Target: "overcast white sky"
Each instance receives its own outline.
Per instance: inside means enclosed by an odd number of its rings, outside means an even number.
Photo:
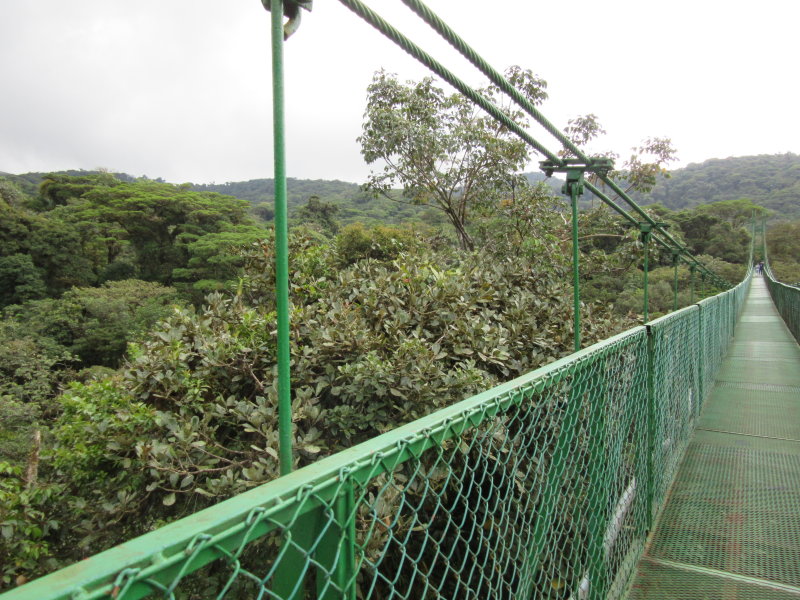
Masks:
[[[177,182],[226,182],[273,176],[268,14],[256,0],[0,0],[0,171],[17,173],[75,168],[105,168]],[[623,154],[647,136],[669,136],[679,151],[680,166],[709,158],[800,151],[800,86],[796,72],[800,4],[794,0],[570,0],[428,0],[428,4],[499,70],[516,63],[548,80],[550,97],[541,110],[561,128],[571,116],[595,112],[609,133],[598,148]],[[300,30],[285,44],[288,176],[362,182],[368,172],[357,146],[368,84],[374,71],[383,67],[405,79],[418,79],[428,72],[335,0],[315,0],[313,12],[304,14]],[[470,83],[485,85],[479,74],[398,0],[367,0],[370,5]],[[532,130],[549,147],[556,149],[555,141]]]

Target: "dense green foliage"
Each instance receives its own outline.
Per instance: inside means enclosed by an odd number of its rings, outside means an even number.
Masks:
[[[27,196],[6,179],[4,185],[17,194],[5,194],[14,202],[0,201],[0,307],[35,299],[58,296],[73,286],[99,285],[106,281],[135,278],[178,287],[189,295],[194,288],[201,293],[220,288],[236,275],[239,266],[229,249],[258,240],[264,233],[249,217],[247,203],[239,199],[148,180],[123,181],[107,173],[78,175],[51,174],[43,177],[37,196]]]
[[[118,367],[129,343],[145,334],[176,305],[201,300],[207,291],[229,287],[243,264],[239,249],[266,235],[247,215],[247,203],[238,199],[189,190],[184,187],[102,173],[77,173],[0,179],[0,308],[3,320],[0,326],[0,457],[16,466],[25,460],[31,434],[47,424],[58,411],[54,400],[69,380],[92,378],[106,370]]]
[[[149,331],[152,326],[169,312],[169,307],[178,302],[177,293],[174,289],[154,283],[137,280],[106,282],[100,287],[73,288],[57,299],[44,299],[7,307],[3,313],[6,323],[12,322],[29,337],[41,340],[48,339],[61,346],[78,360],[81,366],[101,365],[116,368],[127,349],[127,342]]]
[[[793,285],[800,286],[800,221],[778,223],[768,228],[766,238],[769,261],[774,274],[780,281]]]
[[[378,71],[368,87],[367,108],[360,138],[361,151],[367,164],[379,164],[383,169],[371,173],[365,187],[376,195],[389,195],[397,186],[416,204],[429,205],[442,212],[452,226],[463,249],[473,249],[474,243],[468,225],[476,205],[487,202],[509,187],[529,158],[529,147],[506,127],[481,111],[475,104],[459,93],[447,93],[430,76],[418,82],[400,82],[394,74]],[[506,71],[506,77],[529,102],[539,105],[546,97],[546,83],[529,70],[513,67]],[[525,126],[524,112],[507,107],[504,112],[510,121]],[[497,103],[505,97],[495,87],[490,86],[480,92]]]
[[[290,216],[295,221],[304,204],[313,196],[337,207],[336,220],[343,225],[359,222],[368,225],[414,223],[434,224],[444,222],[443,217],[436,211],[427,207],[412,204],[399,193],[393,194],[391,198],[383,197],[376,198],[371,194],[365,191],[357,184],[338,181],[287,179],[287,200]],[[263,221],[268,222],[273,220],[274,184],[273,179],[259,179],[243,182],[231,182],[223,184],[193,184],[193,189],[220,193],[244,199],[251,203],[253,215]]]
[[[114,319],[152,327],[151,315],[164,318],[146,337],[128,337],[128,359],[116,373],[72,382],[64,394],[56,395],[63,382],[31,377],[26,385],[42,388],[36,414],[25,414],[33,397],[16,389],[13,403],[4,403],[20,425],[14,437],[16,466],[7,466],[6,484],[12,495],[29,486],[20,468],[25,465],[24,441],[34,428],[44,431],[41,469],[33,490],[58,490],[58,494],[34,495],[4,511],[0,521],[9,524],[0,544],[7,584],[73,560],[277,476],[277,434],[275,425],[274,284],[272,245],[268,238],[238,255],[245,267],[234,295],[211,294],[202,307],[166,307],[173,298],[167,288],[124,289],[135,282],[112,282],[102,288],[77,288],[57,299],[40,300],[7,309],[17,339],[48,341],[53,347],[51,360],[66,359],[77,372],[88,350],[117,352]],[[409,229],[350,225],[330,240],[311,228],[298,228],[292,235],[293,358],[296,464],[304,464],[375,435],[566,354],[571,350],[569,285],[564,251],[549,246],[566,245],[565,225],[548,194],[532,190],[501,206],[502,213],[485,215],[473,234],[484,250],[464,254],[438,236],[424,238]],[[586,305],[586,342],[604,338],[630,324],[601,305]],[[126,306],[120,297],[141,298],[139,311]],[[29,534],[40,515],[47,515],[47,527],[39,522],[36,537]],[[9,559],[25,544],[25,561]],[[138,331],[135,324],[123,324],[128,332]]]

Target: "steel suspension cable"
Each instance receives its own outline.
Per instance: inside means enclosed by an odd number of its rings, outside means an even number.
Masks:
[[[498,107],[484,96],[473,89],[408,38],[359,0],[340,0],[340,2],[399,46],[411,56],[426,66],[501,123],[540,153],[555,161],[561,160],[531,136]]]
[[[419,0],[400,0],[434,29],[452,46],[457,50],[470,62],[530,115],[547,131],[562,143],[562,145],[577,157],[586,162],[590,160],[566,135],[554,125],[500,73],[495,69],[470,46],[451,28],[427,6]]]
[[[681,259],[688,264],[695,263],[701,270],[705,270],[710,276],[717,279],[722,284],[726,286],[731,286],[728,282],[723,280],[694,257],[691,254],[685,246],[676,242],[672,236],[670,236],[671,243],[662,239],[659,236],[666,232],[660,226],[658,232],[651,234],[651,239],[663,247],[668,250],[676,250],[681,254]],[[622,216],[632,225],[639,226],[639,221],[632,215],[616,203],[603,192],[587,180],[584,185],[597,197],[603,202]]]
[[[512,99],[562,144],[563,147],[584,162],[588,163],[592,160],[561,131],[556,127],[502,75],[484,59],[462,38],[424,3],[420,0],[400,0],[440,35],[446,41]],[[687,249],[649,215],[623,190],[607,176],[600,174],[600,179],[612,188],[619,198],[624,200],[647,222],[672,243],[667,249],[677,248],[681,253],[687,253]],[[601,196],[598,189],[587,182],[587,186],[595,195],[612,208],[630,220],[630,215],[605,195]],[[690,257],[703,270],[707,271],[713,277],[717,276],[696,258]],[[558,159],[557,162],[564,164],[564,160]],[[638,221],[633,219],[633,223],[638,225]]]
[[[451,85],[541,154],[557,164],[564,164],[564,160],[548,149],[511,119],[498,107],[455,75],[360,0],[340,0],[341,3]],[[421,17],[457,50],[559,141],[569,151],[582,160],[588,162],[592,160],[549,121],[506,79],[494,69],[432,11],[419,0],[402,0],[407,6]],[[612,180],[601,173],[600,178],[639,215],[654,228],[654,232],[666,237],[673,244],[664,246],[669,249],[676,248],[682,253],[688,253],[687,249],[653,219]],[[630,215],[606,196],[597,196],[630,220]],[[689,255],[692,261],[714,278],[723,281],[700,261]],[[593,193],[599,192],[595,186],[590,186]],[[654,235],[659,244],[665,245],[661,239]]]

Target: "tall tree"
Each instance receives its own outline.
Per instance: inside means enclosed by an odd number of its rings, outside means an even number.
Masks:
[[[666,178],[671,177],[665,166],[676,160],[676,151],[670,138],[662,137],[651,137],[646,139],[637,147],[632,148],[630,158],[623,162],[620,168],[611,173],[611,177],[626,182],[623,186],[625,193],[639,192],[644,193],[651,191],[655,187],[659,177]],[[574,144],[595,157],[607,157],[618,161],[619,155],[613,152],[588,152],[589,143],[607,133],[602,127],[597,116],[590,113],[569,120],[564,130],[567,136]],[[563,156],[573,155],[567,150],[563,150],[559,153]],[[591,175],[592,182],[597,183],[597,176]]]
[[[401,83],[394,74],[378,71],[368,89],[368,99],[360,142],[363,155],[368,164],[382,163],[382,170],[371,174],[366,185],[367,190],[390,197],[390,190],[401,186],[406,197],[416,204],[427,204],[441,210],[455,229],[462,248],[471,249],[474,244],[467,227],[471,210],[477,202],[490,198],[498,189],[507,188],[509,179],[526,164],[529,155],[525,143],[459,93],[448,94],[429,77],[417,82]],[[546,99],[546,82],[527,70],[512,66],[505,75],[535,105]],[[506,108],[506,113],[518,123],[526,123],[521,112]],[[500,96],[497,89],[490,87],[482,92],[492,99]]]
[[[193,191],[187,186],[179,186],[147,180],[124,182],[114,179],[106,181],[97,180],[93,185],[63,177],[53,184],[47,178],[41,188],[61,199],[70,194],[66,203],[50,211],[52,216],[73,224],[82,234],[89,254],[95,255],[100,266],[109,267],[122,255],[133,264],[138,278],[170,285],[175,277],[174,270],[186,268],[191,255],[188,247],[206,234],[236,231],[237,226],[249,230],[253,222],[247,213],[249,206],[246,201],[214,193]]]

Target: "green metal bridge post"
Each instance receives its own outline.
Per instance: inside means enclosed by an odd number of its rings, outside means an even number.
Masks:
[[[356,512],[353,483],[349,480],[343,482],[343,488],[337,496],[330,525],[320,540],[319,548],[315,556],[325,571],[331,574],[329,579],[334,585],[327,586],[326,577],[317,576],[317,597],[321,600],[356,600],[356,587],[355,546],[356,542],[355,521]]]
[[[647,403],[646,418],[647,425],[646,464],[645,498],[646,514],[646,530],[649,534],[652,529],[654,520],[656,468],[655,462],[656,444],[656,417],[655,394],[655,331],[648,324],[647,329],[647,394],[646,399]]]
[[[570,196],[571,206],[572,232],[572,260],[573,282],[573,307],[574,351],[581,350],[580,311],[580,278],[579,255],[578,218],[578,200],[584,191],[584,172],[607,173],[613,166],[613,162],[609,159],[595,159],[589,162],[585,162],[577,159],[566,159],[560,162],[549,160],[540,162],[540,167],[549,178],[555,172],[566,172],[566,181],[562,188],[562,193]]]
[[[581,347],[580,302],[580,281],[579,258],[578,215],[578,197],[583,194],[583,172],[578,170],[577,175],[575,172],[569,173],[565,187],[570,196],[571,202],[572,248],[573,294],[574,336],[574,350],[578,351]]]
[[[705,366],[704,355],[705,346],[704,341],[704,309],[703,305],[698,305],[698,325],[697,329],[698,333],[698,361],[697,365],[698,373],[698,398],[696,404],[695,416],[699,415],[703,403],[705,390],[705,374],[704,370]]]
[[[282,0],[271,0],[270,8],[271,14],[274,149],[275,217],[277,325],[279,440],[280,472],[282,476],[292,471],[292,436],[289,307],[287,197],[285,151],[283,53],[284,32],[283,27],[283,7]]]
[[[278,385],[278,426],[280,475],[291,473],[293,463],[290,364],[290,339],[289,316],[287,190],[286,185],[283,50],[284,35],[283,26],[283,0],[270,0],[272,65],[274,177],[275,187],[275,231]],[[313,528],[308,526],[309,515],[305,515],[293,526],[287,529],[282,545],[282,556],[273,578],[273,589],[285,600],[298,600],[305,597],[304,584],[307,566],[304,553],[298,549],[310,544],[313,538]]]
[[[689,265],[690,271],[690,304],[695,304],[695,279],[696,265],[694,264]]]
[[[317,597],[323,600],[343,599],[355,600],[355,531],[353,490],[352,483],[344,483],[331,511],[319,508],[299,516],[285,531],[279,562],[272,578],[272,591],[285,600],[300,600],[306,597],[310,580],[309,555],[313,557],[319,571],[317,578]],[[281,476],[292,472],[293,457],[290,355],[290,315],[289,294],[287,194],[285,148],[283,45],[286,35],[284,24],[284,9],[282,0],[270,0],[273,95],[276,271],[276,288],[278,363],[279,459]]]
[[[704,298],[706,295],[706,285],[705,287],[706,279],[706,274],[705,272],[701,272],[701,298]]]
[[[644,288],[643,313],[643,323],[649,322],[649,254],[650,238],[652,230],[652,224],[645,222],[639,224],[641,235],[641,240],[643,245],[644,259],[643,290]]]
[[[589,592],[589,600],[603,600],[606,596],[607,588],[608,560],[604,542],[607,523],[607,495],[608,484],[606,455],[608,432],[606,418],[607,409],[606,378],[605,364],[601,363],[602,367],[596,371],[596,385],[589,390],[589,400],[591,413],[589,438],[590,442],[590,489],[588,503],[588,513],[589,535],[588,546],[589,564],[588,568]]]
[[[356,600],[355,535],[355,506],[353,483],[341,477],[341,487],[334,499],[332,508],[318,507],[299,516],[285,530],[279,562],[271,579],[271,591],[283,600],[302,600],[308,596],[315,573],[316,591],[313,597],[323,600]]]
[[[680,251],[676,249],[672,249],[672,259],[674,271],[673,300],[673,311],[678,311],[678,269],[680,260]]]
[[[562,478],[570,455],[574,450],[573,443],[579,423],[583,396],[586,391],[586,383],[580,380],[577,374],[573,374],[568,393],[568,401],[547,473],[546,483],[541,495],[541,512],[537,515],[532,538],[532,548],[528,560],[528,570],[531,575],[519,597],[526,598],[532,597],[532,589],[535,583],[541,560],[547,548],[547,537],[553,523],[557,501],[563,483]]]

